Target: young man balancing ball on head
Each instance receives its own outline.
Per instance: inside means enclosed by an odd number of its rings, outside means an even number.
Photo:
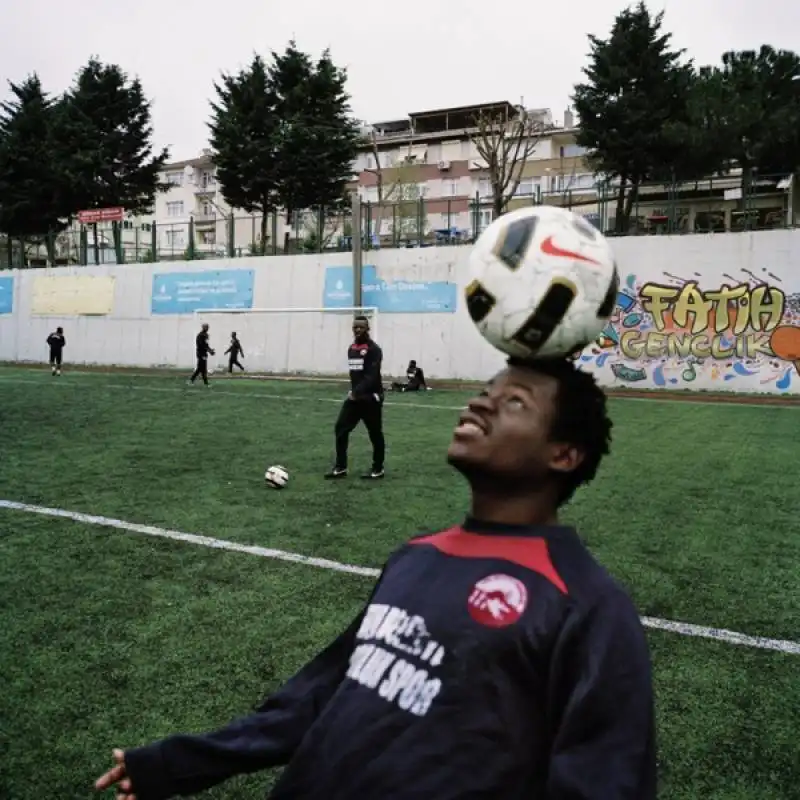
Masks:
[[[336,460],[333,468],[325,475],[325,479],[339,479],[347,477],[349,435],[362,420],[367,430],[373,450],[372,469],[361,478],[372,480],[382,479],[384,475],[385,441],[383,430],[382,410],[384,399],[381,370],[382,362],[382,349],[370,338],[368,318],[364,316],[356,316],[352,327],[354,340],[348,349],[348,361],[351,389],[342,406],[335,425],[335,436]]]
[[[98,790],[117,785],[119,799],[154,800],[196,793],[237,774],[287,765],[270,796],[274,800],[603,800],[651,800],[657,796],[651,676],[648,649],[638,616],[626,592],[595,562],[573,529],[558,522],[558,509],[579,486],[592,480],[611,438],[604,396],[592,376],[563,361],[527,366],[513,364],[496,376],[461,416],[448,451],[448,462],[467,478],[472,492],[471,510],[463,523],[449,530],[412,539],[389,558],[366,606],[346,631],[252,713],[211,734],[174,736],[139,749],[113,751],[116,765],[97,781]]]

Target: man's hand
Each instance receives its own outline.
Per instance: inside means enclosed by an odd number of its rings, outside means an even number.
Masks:
[[[352,391],[349,391],[347,395],[347,400],[349,400],[351,401],[355,399]]]
[[[131,780],[127,775],[124,755],[124,751],[120,749],[113,749],[113,758],[117,762],[115,766],[97,779],[95,783],[95,790],[102,791],[116,785],[116,800],[137,800],[136,796],[133,792]]]

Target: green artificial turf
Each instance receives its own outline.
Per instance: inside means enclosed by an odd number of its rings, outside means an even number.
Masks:
[[[347,624],[371,590],[371,578],[0,508],[0,798],[36,800],[46,793],[72,800],[92,796],[91,781],[110,764],[111,747],[137,745],[174,731],[205,730],[246,712]],[[329,384],[219,379],[211,389],[188,387],[177,377],[64,373],[4,368],[0,370],[0,499],[93,514],[376,568],[401,541],[421,530],[442,528],[460,520],[467,504],[466,488],[444,463],[444,451],[465,393],[446,391],[390,398],[385,413],[388,444],[387,479],[375,484],[321,481],[331,459],[332,427],[344,387]],[[613,399],[615,449],[592,486],[582,491],[566,512],[597,557],[630,589],[642,614],[797,642],[800,638],[800,528],[797,517],[799,410]],[[800,797],[800,656],[650,630],[658,702],[659,756],[663,799],[755,800]],[[259,799],[274,775],[260,774],[219,786],[209,797]],[[264,488],[263,469],[276,462],[288,468],[292,480],[283,493]],[[365,432],[355,432],[350,453],[354,472],[370,467]]]

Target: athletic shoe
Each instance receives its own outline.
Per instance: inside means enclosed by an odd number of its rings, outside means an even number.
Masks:
[[[385,473],[383,469],[377,470],[374,469],[360,477],[364,480],[379,480],[385,478]]]

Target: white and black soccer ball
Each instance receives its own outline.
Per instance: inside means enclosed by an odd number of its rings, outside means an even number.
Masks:
[[[526,359],[568,357],[598,338],[615,307],[619,281],[614,255],[608,240],[586,220],[566,209],[546,206],[533,206],[508,213],[494,220],[478,238],[470,255],[469,274],[464,287],[466,305],[471,318],[484,339],[505,354]]]
[[[274,465],[269,467],[268,467],[265,473],[265,481],[268,487],[276,489],[281,489],[285,488],[289,480],[289,473],[282,465]]]

